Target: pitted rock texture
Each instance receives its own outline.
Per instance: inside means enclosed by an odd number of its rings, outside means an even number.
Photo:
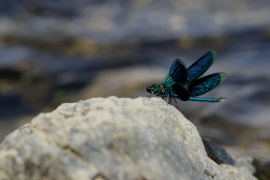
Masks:
[[[251,180],[256,179],[244,167],[220,166],[207,157],[203,144],[195,126],[188,120],[175,108],[159,98],[137,98],[135,99],[111,97],[107,98],[94,98],[84,101],[63,104],[51,113],[42,113],[30,122],[7,136],[0,146],[0,180],[35,180],[39,179],[54,180],[64,179],[69,180],[94,180],[101,179],[124,180],[204,180],[212,179],[223,180]]]

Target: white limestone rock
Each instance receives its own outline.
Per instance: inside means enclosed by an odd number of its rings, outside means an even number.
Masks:
[[[0,146],[0,180],[14,179],[19,180],[34,180],[38,179],[55,180],[63,179],[68,180],[95,180],[102,179],[125,180],[206,180],[210,179],[223,180],[252,180],[256,179],[243,167],[234,167],[227,165],[220,166],[207,157],[202,141],[195,126],[176,109],[159,98],[138,98],[134,99],[111,97],[107,98],[94,98],[84,101],[63,104],[51,113],[42,113],[30,122],[7,136]]]

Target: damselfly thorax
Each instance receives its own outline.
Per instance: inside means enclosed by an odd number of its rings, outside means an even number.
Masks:
[[[165,93],[166,89],[165,85],[163,84],[160,85],[162,92],[163,93]]]

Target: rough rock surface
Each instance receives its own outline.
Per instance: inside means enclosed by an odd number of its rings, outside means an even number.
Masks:
[[[19,180],[31,180],[42,179],[51,180],[58,179],[73,180],[77,179],[84,180],[110,179],[129,180],[172,180],[176,179],[185,180],[206,180],[210,179],[231,180],[251,180],[256,179],[243,167],[235,167],[227,165],[219,165],[207,157],[203,144],[195,126],[176,109],[159,98],[139,98],[135,99],[111,97],[107,98],[95,98],[80,102],[63,104],[51,113],[42,113],[30,122],[7,136],[0,146],[0,180],[14,179]]]

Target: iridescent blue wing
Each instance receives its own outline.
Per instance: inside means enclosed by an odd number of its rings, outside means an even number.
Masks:
[[[217,52],[215,51],[210,51],[204,55],[191,65],[187,70],[187,82],[185,83],[189,84],[196,80],[197,79],[207,71],[209,67],[213,64],[214,61],[217,56]]]
[[[226,78],[226,74],[221,72],[219,73],[215,73],[201,78],[196,80],[189,85],[188,90],[190,94],[191,97],[198,96],[199,96],[206,93],[210,91],[219,85],[223,82],[224,82]]]
[[[182,84],[185,84],[187,79],[187,72],[186,68],[184,64],[180,59],[175,59],[173,63],[169,72],[169,74],[175,82]]]
[[[180,59],[175,59],[170,69],[169,74],[168,73],[164,79],[163,78],[162,84],[164,84],[168,86],[171,86],[176,83],[185,84],[186,82],[187,76],[187,72],[186,68],[184,64]]]

